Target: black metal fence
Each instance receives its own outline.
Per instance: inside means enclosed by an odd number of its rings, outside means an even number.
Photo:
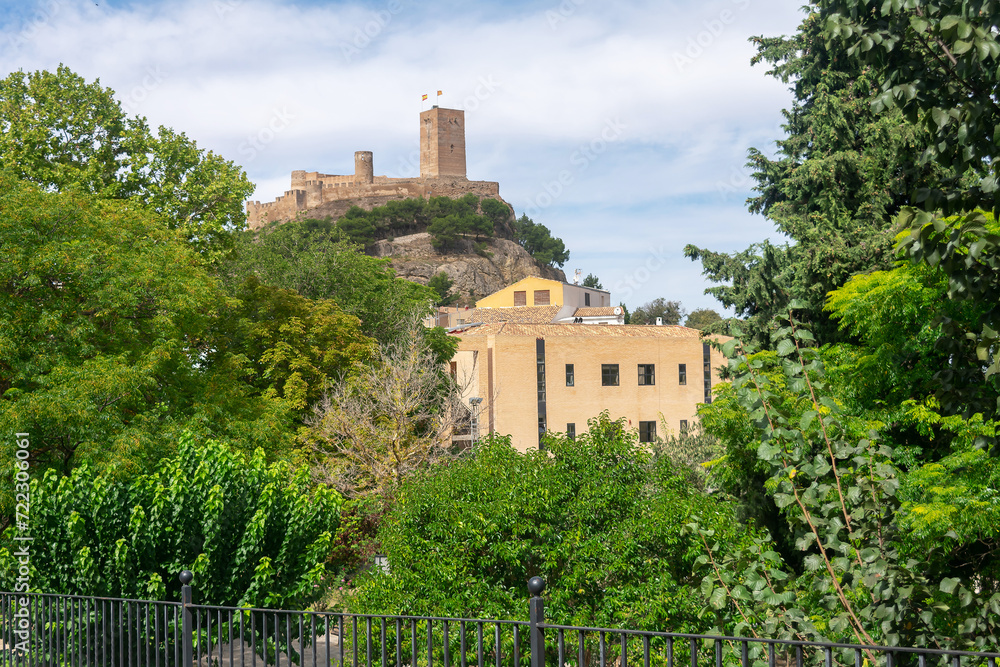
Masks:
[[[183,572],[181,602],[165,602],[25,593],[0,593],[0,667],[512,667],[869,667],[997,667],[998,653],[869,646],[556,625],[545,622],[542,579],[529,580],[529,621],[378,615],[237,608],[192,604],[191,572]]]

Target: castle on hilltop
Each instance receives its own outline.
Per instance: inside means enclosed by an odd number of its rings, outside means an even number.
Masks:
[[[352,203],[368,208],[392,199],[439,196],[455,197],[470,193],[482,196],[499,197],[498,182],[469,181],[466,176],[465,128],[464,111],[434,107],[420,113],[420,176],[415,178],[392,178],[374,175],[372,151],[355,152],[355,172],[351,175],[333,175],[297,170],[291,172],[291,188],[272,202],[251,201],[246,204],[250,229],[258,229],[271,222],[292,220],[303,212],[322,207],[326,214],[342,213]]]

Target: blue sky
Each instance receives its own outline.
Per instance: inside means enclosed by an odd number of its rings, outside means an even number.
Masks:
[[[659,296],[681,301],[685,308],[721,308],[705,290],[700,264],[682,257],[686,243],[732,252],[776,234],[768,221],[745,210],[752,183],[744,164],[750,146],[770,153],[781,134],[781,110],[792,102],[786,86],[764,75],[764,66],[750,67],[750,36],[792,34],[803,17],[799,3],[779,0],[642,1],[573,0],[482,2],[386,0],[371,2],[284,2],[265,0],[151,0],[147,2],[65,0],[0,4],[0,67],[1,71],[55,69],[60,63],[115,90],[128,111],[187,134],[203,146],[241,164],[258,187],[252,198],[268,202],[288,188],[292,169],[352,174],[354,150],[373,150],[376,175],[416,176],[417,120],[423,95],[442,90],[441,106],[466,109],[468,177],[499,182],[503,198],[566,241],[572,256],[564,271],[597,274],[614,297],[632,308]]]

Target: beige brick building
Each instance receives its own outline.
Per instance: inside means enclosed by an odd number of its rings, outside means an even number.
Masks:
[[[522,451],[539,445],[539,434],[546,430],[574,435],[586,431],[587,421],[606,409],[612,418],[624,418],[631,429],[638,429],[641,441],[651,441],[664,434],[664,426],[674,434],[694,424],[697,404],[711,401],[711,386],[719,381],[717,369],[724,364],[724,357],[701,338],[698,330],[677,326],[562,324],[536,324],[505,321],[470,325],[450,333],[460,339],[458,351],[452,363],[452,372],[463,387],[464,402],[478,408],[478,434],[495,433],[512,435],[513,445]]]

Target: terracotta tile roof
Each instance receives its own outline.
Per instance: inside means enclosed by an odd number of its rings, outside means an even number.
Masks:
[[[461,336],[484,336],[501,334],[505,336],[557,337],[612,337],[635,338],[700,338],[700,330],[674,325],[607,325],[575,324],[523,324],[508,322],[485,324],[454,333]]]
[[[617,315],[614,311],[616,307],[612,306],[605,307],[583,307],[577,308],[574,314],[575,317],[616,317]]]
[[[479,322],[484,324],[506,322],[529,324],[550,324],[560,309],[560,306],[521,306],[519,307],[493,308],[481,308],[471,309],[463,314],[462,318],[467,323]]]

